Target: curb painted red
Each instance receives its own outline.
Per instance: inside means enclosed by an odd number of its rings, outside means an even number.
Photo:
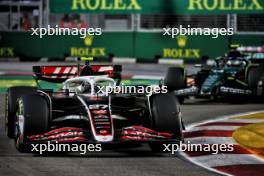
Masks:
[[[214,172],[219,173],[225,175],[246,176],[250,175],[255,176],[262,176],[264,172],[264,160],[258,157],[245,148],[239,145],[232,137],[233,132],[240,127],[245,125],[254,124],[259,121],[259,122],[263,122],[263,119],[235,119],[231,117],[240,116],[241,114],[238,115],[234,115],[227,117],[220,118],[217,120],[206,121],[201,123],[192,125],[188,127],[184,134],[186,143],[188,141],[192,144],[208,144],[213,145],[217,144],[221,145],[225,144],[228,145],[232,144],[234,151],[224,151],[217,154],[213,154],[212,155],[213,151],[190,151],[180,152],[181,155],[191,162],[202,167]]]

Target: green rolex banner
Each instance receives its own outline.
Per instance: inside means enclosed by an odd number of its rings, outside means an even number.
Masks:
[[[50,9],[51,13],[97,13],[120,14],[138,13],[143,14],[229,14],[247,14],[264,13],[264,0],[50,0]]]

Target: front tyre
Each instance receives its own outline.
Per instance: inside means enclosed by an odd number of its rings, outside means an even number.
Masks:
[[[16,107],[16,103],[17,99],[26,94],[31,94],[35,92],[36,92],[37,88],[35,87],[23,86],[19,86],[17,87],[12,87],[8,88],[6,96],[5,107],[5,129],[6,133],[9,138],[14,138],[15,136],[15,119]]]
[[[24,95],[20,98],[19,98],[17,102],[16,118],[15,143],[16,147],[18,151],[23,152],[30,152],[29,148],[26,144],[28,141],[28,136],[32,134],[40,134],[48,131],[49,125],[49,116],[50,112],[48,104],[45,98],[39,95],[35,94],[27,94],[29,95]]]
[[[181,141],[183,140],[183,136],[182,131],[184,127],[183,126],[182,117],[181,119],[180,105],[176,97],[175,97],[173,91],[172,93],[162,94],[153,95],[151,98],[151,102],[152,122],[152,128],[157,131],[162,132],[168,132],[173,134],[173,138],[179,140],[177,141]],[[161,143],[154,142],[149,144],[150,148],[155,152],[161,152],[163,148],[163,144]]]

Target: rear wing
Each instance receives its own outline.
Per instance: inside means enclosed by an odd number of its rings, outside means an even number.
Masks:
[[[262,51],[262,47],[252,46],[241,46],[243,47],[238,47],[237,50],[243,52],[250,53],[254,53],[261,52]]]
[[[256,64],[262,63],[263,65],[264,61],[264,52],[260,52],[258,53],[254,53],[249,56],[250,59],[252,63],[258,63]]]
[[[80,76],[88,76],[103,75],[107,75],[112,78],[121,80],[122,65],[66,65],[64,66],[33,66],[34,77],[38,82],[38,80],[42,80],[55,83],[61,83],[70,78],[72,78]]]

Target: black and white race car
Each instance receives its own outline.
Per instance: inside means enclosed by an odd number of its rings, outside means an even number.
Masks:
[[[101,143],[116,143],[128,141],[147,142],[154,151],[161,150],[162,142],[178,142],[183,140],[182,130],[184,128],[178,101],[173,92],[148,95],[144,94],[113,94],[107,95],[102,92],[98,93],[97,89],[99,85],[103,85],[114,86],[120,83],[122,66],[100,65],[87,65],[55,66],[37,66],[33,67],[35,81],[43,80],[58,83],[62,83],[62,88],[58,91],[43,89],[36,87],[10,87],[7,92],[6,97],[6,129],[8,137],[15,139],[16,147],[19,151],[23,152],[28,151],[28,146],[33,143],[60,142]]]

